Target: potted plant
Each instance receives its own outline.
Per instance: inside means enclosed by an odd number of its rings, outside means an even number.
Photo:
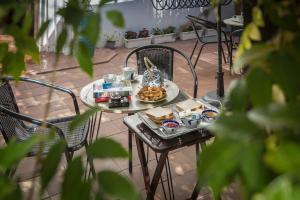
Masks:
[[[173,26],[170,26],[162,30],[158,28],[153,28],[152,31],[152,43],[156,44],[170,42],[174,42],[176,39],[176,35],[175,30],[177,29]]]
[[[107,34],[105,34],[106,42],[105,47],[112,49],[114,49],[116,47],[117,39],[118,41],[118,36],[116,35],[116,31],[115,33],[111,35]]]
[[[181,29],[181,33],[180,31],[179,36],[180,40],[184,40],[195,39],[196,37],[196,35],[194,31],[192,26],[190,25],[182,25],[180,29]],[[202,27],[198,26],[200,27],[197,27],[197,31],[200,36],[204,33],[203,32]]]
[[[144,27],[141,31],[140,30],[138,35],[137,33],[132,31],[128,31],[125,33],[125,37],[124,41],[126,49],[127,48],[133,48],[147,45],[151,44],[151,38],[149,34],[149,31],[145,28]]]

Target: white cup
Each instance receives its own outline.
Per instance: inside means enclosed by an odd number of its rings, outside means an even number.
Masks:
[[[105,74],[103,77],[104,81],[108,83],[112,83],[116,81],[116,77],[118,77],[114,74]]]
[[[124,67],[123,70],[123,75],[125,80],[133,80],[136,73],[136,70],[134,68],[130,67]]]

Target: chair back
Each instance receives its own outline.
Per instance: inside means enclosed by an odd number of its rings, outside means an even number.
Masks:
[[[17,135],[18,135],[18,138],[27,131],[25,127],[25,125],[22,121],[15,118],[7,114],[4,110],[6,109],[14,112],[19,113],[19,110],[11,87],[8,80],[3,79],[1,80],[0,78],[0,130],[6,142],[7,142],[13,137]]]
[[[148,57],[154,65],[156,65],[158,69],[162,71],[165,79],[167,79],[173,81],[173,63],[174,55],[175,53],[185,60],[188,67],[189,68],[193,78],[193,97],[196,98],[197,96],[198,83],[198,79],[195,70],[191,61],[186,55],[179,50],[171,47],[160,45],[148,45],[136,49],[130,52],[127,56],[125,60],[125,65],[123,66],[127,68],[129,59],[133,54],[136,54],[138,69],[138,74],[143,74],[144,72],[147,68],[144,62],[144,57]]]
[[[144,62],[144,57],[145,57],[149,58],[152,63],[161,71],[165,79],[172,80],[173,80],[173,62],[174,52],[172,48],[169,48],[165,46],[159,45],[147,45],[149,46],[144,46],[136,49],[128,55],[128,57],[132,55],[134,53],[136,54],[137,62],[138,70],[137,68],[138,74],[143,74],[144,72],[147,68]],[[128,59],[127,57],[126,62]]]

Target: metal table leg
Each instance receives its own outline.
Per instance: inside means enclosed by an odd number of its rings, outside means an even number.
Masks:
[[[132,132],[130,131],[128,131],[128,141],[129,155],[128,163],[129,165],[129,173],[132,174]]]
[[[191,200],[196,200],[199,194],[200,190],[200,183],[198,179],[197,178],[197,182],[195,186],[192,194],[190,198],[188,199]],[[201,151],[206,148],[206,143],[204,142],[205,143],[200,143],[201,149]]]
[[[165,153],[161,153],[160,157],[153,176],[150,187],[150,190],[147,195],[147,199],[153,199],[155,193],[159,182],[160,177],[161,177],[164,166],[166,162],[168,156],[168,152],[163,152]]]
[[[133,135],[132,131],[128,130],[128,143],[129,159],[128,161],[129,167],[128,169],[130,174],[132,174],[132,167],[133,169],[132,164],[132,155],[133,157],[132,152],[132,133]],[[133,115],[132,113],[129,113],[128,116]]]
[[[143,145],[143,142],[136,136],[135,135],[137,146],[138,154],[141,164],[143,174],[144,178],[145,186],[147,193],[147,200],[152,200],[154,199],[154,195],[156,191],[158,184],[162,174],[162,172],[168,156],[168,152],[164,152],[160,155],[157,166],[154,173],[151,183],[150,182],[150,177],[148,168],[146,160],[146,157]]]
[[[150,177],[148,168],[146,160],[144,148],[143,143],[136,135],[135,137],[136,141],[137,149],[138,154],[141,165],[143,175],[145,186],[147,192],[147,194],[150,189]]]

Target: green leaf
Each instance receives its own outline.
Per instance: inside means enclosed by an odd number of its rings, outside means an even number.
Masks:
[[[88,146],[87,153],[93,157],[96,158],[104,159],[105,158],[124,158],[128,156],[128,154],[126,150],[120,144],[115,141],[111,139],[105,138],[101,138],[99,139],[98,139],[93,143]]]
[[[289,99],[289,101],[291,101],[295,102],[300,94],[300,80],[298,74],[300,74],[300,67],[299,69],[300,62],[299,55],[294,53],[299,51],[296,47],[292,47],[288,46],[289,47],[283,48],[277,52],[272,54],[272,55],[269,59],[269,65],[271,69],[271,76],[273,81],[277,83],[284,92],[284,93]],[[299,42],[298,45],[300,44]]]
[[[51,22],[51,20],[46,20],[46,21],[42,23],[40,27],[36,37],[36,42],[39,38],[40,39],[41,36],[43,36],[48,27]]]
[[[252,103],[255,106],[263,106],[269,104],[272,100],[272,82],[269,75],[261,69],[259,68],[252,68],[248,73],[246,78],[249,92]]]
[[[243,149],[241,156],[244,159],[241,159],[241,171],[245,181],[247,190],[252,194],[259,191],[264,187],[268,180],[267,171],[267,170],[262,161],[264,145],[263,142],[258,140],[259,141],[255,141],[247,143],[246,143]]]
[[[83,182],[83,178],[84,170],[83,165],[82,167],[81,157],[77,157],[72,160],[67,167],[66,171],[64,175],[64,180],[62,186],[61,199],[68,200],[77,200],[90,199],[90,194],[91,185],[89,181],[87,181]]]
[[[10,53],[8,52],[6,56],[4,57],[3,62],[3,72],[4,74],[13,76],[15,78],[20,77],[20,76],[25,69],[24,54],[23,56],[20,52],[14,53],[16,54]]]
[[[244,78],[240,78],[242,79],[234,80],[231,82],[226,94],[225,99],[225,104],[228,109],[229,107],[229,110],[244,111],[246,110],[249,104],[249,96],[248,92],[247,83],[245,79]]]
[[[261,39],[261,34],[259,29],[257,25],[253,23],[252,23],[248,25],[249,31],[249,38],[255,41],[260,41]]]
[[[226,138],[234,139],[235,140],[242,141],[242,140],[246,141],[250,139],[256,139],[264,136],[262,130],[257,127],[247,116],[246,113],[238,112],[234,112],[230,113],[221,113],[221,114],[217,120],[208,128],[219,137]]]
[[[278,177],[267,186],[262,193],[255,196],[254,196],[253,200],[290,200],[294,199],[293,196],[293,190],[291,180],[286,177]]]
[[[14,12],[12,16],[12,23],[10,24],[17,24],[21,22],[22,18],[24,18],[25,15],[28,8],[28,3],[18,2],[19,4],[17,5],[17,9],[14,9]]]
[[[121,12],[117,10],[109,10],[111,11],[107,11],[106,15],[107,17],[113,25],[117,27],[122,28],[125,26],[125,22],[123,16]]]
[[[35,62],[38,63],[40,62],[39,50],[37,46],[36,41],[28,34],[24,34],[23,30],[20,27],[16,26],[10,26],[7,31],[7,33],[13,36],[15,40],[15,44],[17,48],[17,53],[15,54],[18,54],[24,57],[25,54],[30,55]],[[18,61],[19,64],[24,63],[24,59],[22,58],[22,62],[20,61]]]
[[[62,50],[64,45],[65,45],[67,37],[67,30],[64,28],[59,35],[56,42],[56,54],[62,53],[61,52]]]
[[[0,45],[0,63],[2,63],[2,61],[6,55],[8,51],[8,44],[7,43],[3,43],[1,44]]]
[[[20,161],[34,146],[40,142],[42,142],[47,141],[48,137],[48,135],[35,135],[20,143],[18,143],[14,141],[11,141],[8,145],[1,149],[0,150],[0,171],[11,167]]]
[[[264,26],[264,20],[262,10],[257,6],[253,8],[252,11],[252,15],[253,21],[257,26],[262,27]]]
[[[129,180],[115,172],[107,170],[105,170],[98,173],[98,181],[99,185],[103,191],[105,193],[111,196],[121,200],[132,200],[141,199],[137,193],[136,192],[133,185]]]
[[[33,61],[36,61],[34,62],[39,63],[40,61],[40,57],[39,50],[37,46],[36,41],[32,38],[28,36],[29,37],[24,38],[24,42],[23,45],[25,45],[24,48],[25,49],[18,47],[22,44],[18,45],[17,45],[19,50],[24,52],[25,56],[26,54],[31,56]]]
[[[81,115],[77,115],[77,116],[73,118],[72,122],[70,123],[69,130],[71,131],[75,130],[78,126],[82,125],[87,122],[89,118],[97,112],[100,111],[98,108],[91,108],[93,109],[89,109],[82,114]]]
[[[23,24],[22,29],[23,33],[27,35],[27,33],[28,35],[32,27],[32,24],[33,18],[30,12],[27,12],[23,21]]]
[[[81,2],[78,0],[69,0],[66,5],[66,6],[62,8],[57,11],[57,14],[63,17],[65,24],[71,25],[73,27],[73,31],[76,31],[78,28],[80,24],[80,23],[87,11],[86,8],[81,7]]]
[[[285,105],[277,104],[270,104],[269,106],[265,107],[257,107],[250,111],[248,115],[251,120],[257,124],[263,127],[275,129],[279,129],[288,128],[295,129],[299,130],[300,128],[300,105],[296,104],[289,104]]]
[[[22,197],[21,191],[18,185],[15,180],[11,180],[13,179],[6,177],[8,176],[0,176],[0,199],[3,200],[20,200],[24,199]]]
[[[86,17],[86,23],[82,30],[81,31],[80,36],[85,38],[89,40],[94,47],[98,39],[100,34],[99,35],[100,27],[99,29],[100,21],[100,13],[96,13],[90,12]]]
[[[243,144],[228,139],[218,138],[216,141],[202,152],[198,159],[198,173],[201,186],[211,186],[214,192],[215,196],[218,196],[220,192],[222,187],[228,184],[231,180],[231,176],[235,173],[241,159],[240,153],[243,148]]]
[[[296,142],[287,142],[285,141],[281,143],[278,146],[273,149],[268,149],[268,150],[265,156],[265,160],[268,165],[274,170],[278,173],[286,173],[293,172],[298,173],[300,168],[300,144]]]
[[[49,151],[46,158],[43,160],[42,165],[41,175],[42,191],[46,188],[48,184],[56,173],[58,166],[59,166],[62,155],[66,146],[65,147],[65,142],[61,140],[62,141],[60,141],[52,146]]]
[[[274,52],[274,47],[270,45],[266,44],[258,44],[251,47],[253,48],[250,49],[245,51],[241,56],[237,57],[237,58],[234,63],[234,68],[235,70],[239,70],[243,67],[252,63],[258,62],[259,61],[261,62],[265,60],[269,55],[273,50]]]
[[[75,56],[77,60],[79,63],[81,69],[85,72],[91,77],[93,76],[93,64],[92,62],[89,48],[85,45],[83,41],[78,41],[78,42],[75,48]]]

